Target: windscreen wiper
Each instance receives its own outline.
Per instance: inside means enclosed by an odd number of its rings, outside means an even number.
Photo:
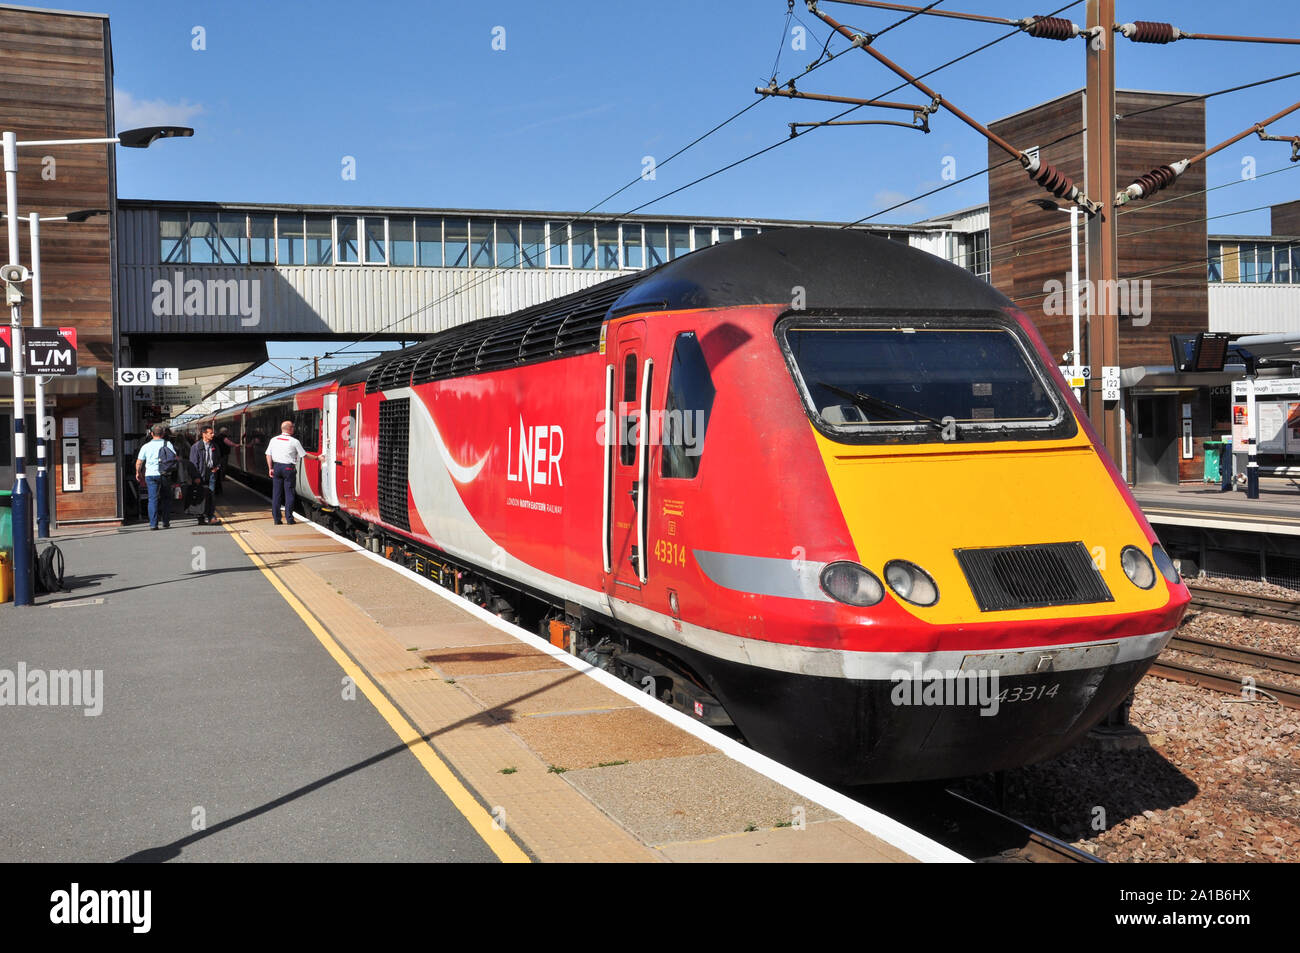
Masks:
[[[851,400],[862,409],[871,412],[881,409],[929,423],[942,430],[945,426],[944,422],[940,420],[906,407],[857,391],[851,391],[823,381],[818,381],[817,384],[835,393]]]

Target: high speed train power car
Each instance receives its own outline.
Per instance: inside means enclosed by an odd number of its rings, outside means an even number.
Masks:
[[[475,321],[377,359],[195,422],[230,428],[232,469],[263,475],[265,440],[290,418],[308,449],[324,455],[302,466],[298,488],[309,513],[557,642],[712,725],[732,725],[753,747],[818,778],[846,784],[959,776],[1043,760],[1069,747],[1126,697],[1180,622],[1189,594],[1062,380],[1030,320],[986,282],[928,253],[852,230],[788,229],[724,244],[512,314]]]

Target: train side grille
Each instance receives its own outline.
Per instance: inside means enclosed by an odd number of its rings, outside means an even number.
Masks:
[[[382,400],[380,406],[377,471],[380,517],[387,524],[409,531],[408,488],[409,398]]]
[[[1081,541],[1063,543],[955,550],[955,555],[983,612],[1114,601],[1113,597],[1093,562],[1090,552]]]

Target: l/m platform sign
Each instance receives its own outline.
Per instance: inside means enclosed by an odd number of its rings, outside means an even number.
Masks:
[[[77,345],[75,328],[42,328],[24,328],[23,339],[25,373],[30,375],[51,376],[74,376],[77,371]],[[1,328],[0,333],[0,372],[11,372],[13,368],[12,359],[12,339],[11,328]]]

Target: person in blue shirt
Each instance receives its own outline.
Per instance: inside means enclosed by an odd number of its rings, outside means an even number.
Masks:
[[[171,481],[164,471],[169,463],[177,459],[174,446],[164,439],[165,427],[161,424],[156,424],[151,428],[152,440],[141,447],[136,462],[136,477],[138,482],[147,486],[150,529],[157,531],[160,514],[164,530],[170,527]]]

